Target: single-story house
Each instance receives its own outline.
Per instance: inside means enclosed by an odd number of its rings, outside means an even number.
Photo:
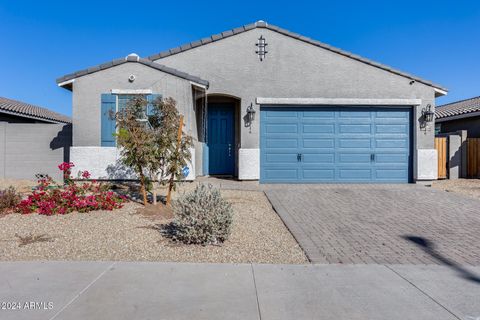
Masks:
[[[96,178],[113,177],[118,161],[118,151],[113,135],[115,124],[108,118],[109,110],[116,110],[133,95],[172,97],[178,102],[179,110],[186,118],[185,131],[194,138],[193,157],[188,180],[203,175],[228,175],[243,180],[258,180],[262,183],[379,182],[412,182],[436,179],[437,167],[433,124],[425,120],[428,113],[433,114],[436,98],[447,93],[445,87],[267,23],[259,21],[143,58],[134,54],[63,76],[56,80],[59,86],[72,91],[73,109],[73,145],[71,149],[71,159],[79,169],[90,169]]]
[[[69,153],[72,139],[71,128],[71,118],[45,108],[11,99],[0,97],[0,178],[27,179],[35,179],[36,174],[48,175],[57,180],[62,180],[62,175],[56,166],[65,161],[69,161]]]
[[[436,108],[435,113],[435,130],[437,134],[455,132],[466,129],[468,138],[480,138],[480,96],[443,105]]]

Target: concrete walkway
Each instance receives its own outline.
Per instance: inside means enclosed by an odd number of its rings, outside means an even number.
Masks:
[[[21,310],[0,310],[0,319],[70,319],[116,319],[223,319],[332,319],[405,320],[480,319],[480,267],[467,268],[463,273],[445,266],[383,265],[253,265],[120,262],[5,262],[0,264],[0,299],[3,309],[8,302],[21,306]],[[28,310],[25,306],[38,308]]]

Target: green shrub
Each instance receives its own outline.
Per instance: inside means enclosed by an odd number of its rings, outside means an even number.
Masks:
[[[219,191],[210,185],[199,184],[193,191],[182,196],[173,202],[173,209],[175,216],[175,220],[173,224],[173,232],[171,232],[172,238],[188,244],[217,244],[226,240],[231,232],[232,216],[232,207],[227,201],[223,199]]]
[[[16,208],[14,207],[20,202],[21,198],[20,194],[17,193],[14,187],[11,186],[4,190],[0,190],[0,213],[4,213],[10,209]]]

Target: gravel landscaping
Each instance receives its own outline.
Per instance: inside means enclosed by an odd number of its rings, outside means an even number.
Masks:
[[[457,179],[451,180],[448,179],[444,180],[438,180],[433,182],[432,186],[433,188],[449,192],[459,193],[473,198],[480,199],[480,179]]]
[[[127,203],[124,208],[111,211],[94,211],[87,213],[75,213],[53,216],[9,214],[0,218],[0,260],[6,261],[31,260],[83,260],[138,261],[204,262],[227,263],[272,263],[297,264],[309,262],[291,234],[274,211],[263,193],[255,191],[223,190],[222,195],[232,204],[234,211],[234,219],[232,233],[229,239],[221,246],[209,246],[187,245],[172,242],[161,235],[159,229],[161,223],[166,223],[135,213],[140,205],[133,203]],[[191,189],[193,183],[184,185],[183,190]]]

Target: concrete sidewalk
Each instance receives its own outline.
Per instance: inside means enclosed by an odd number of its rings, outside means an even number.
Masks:
[[[480,267],[455,270],[445,266],[430,265],[253,265],[120,262],[2,262],[0,266],[0,319],[116,319],[263,319],[374,319],[403,320],[480,319]],[[21,310],[2,310],[13,305],[20,306]],[[37,302],[33,306],[27,302]]]

